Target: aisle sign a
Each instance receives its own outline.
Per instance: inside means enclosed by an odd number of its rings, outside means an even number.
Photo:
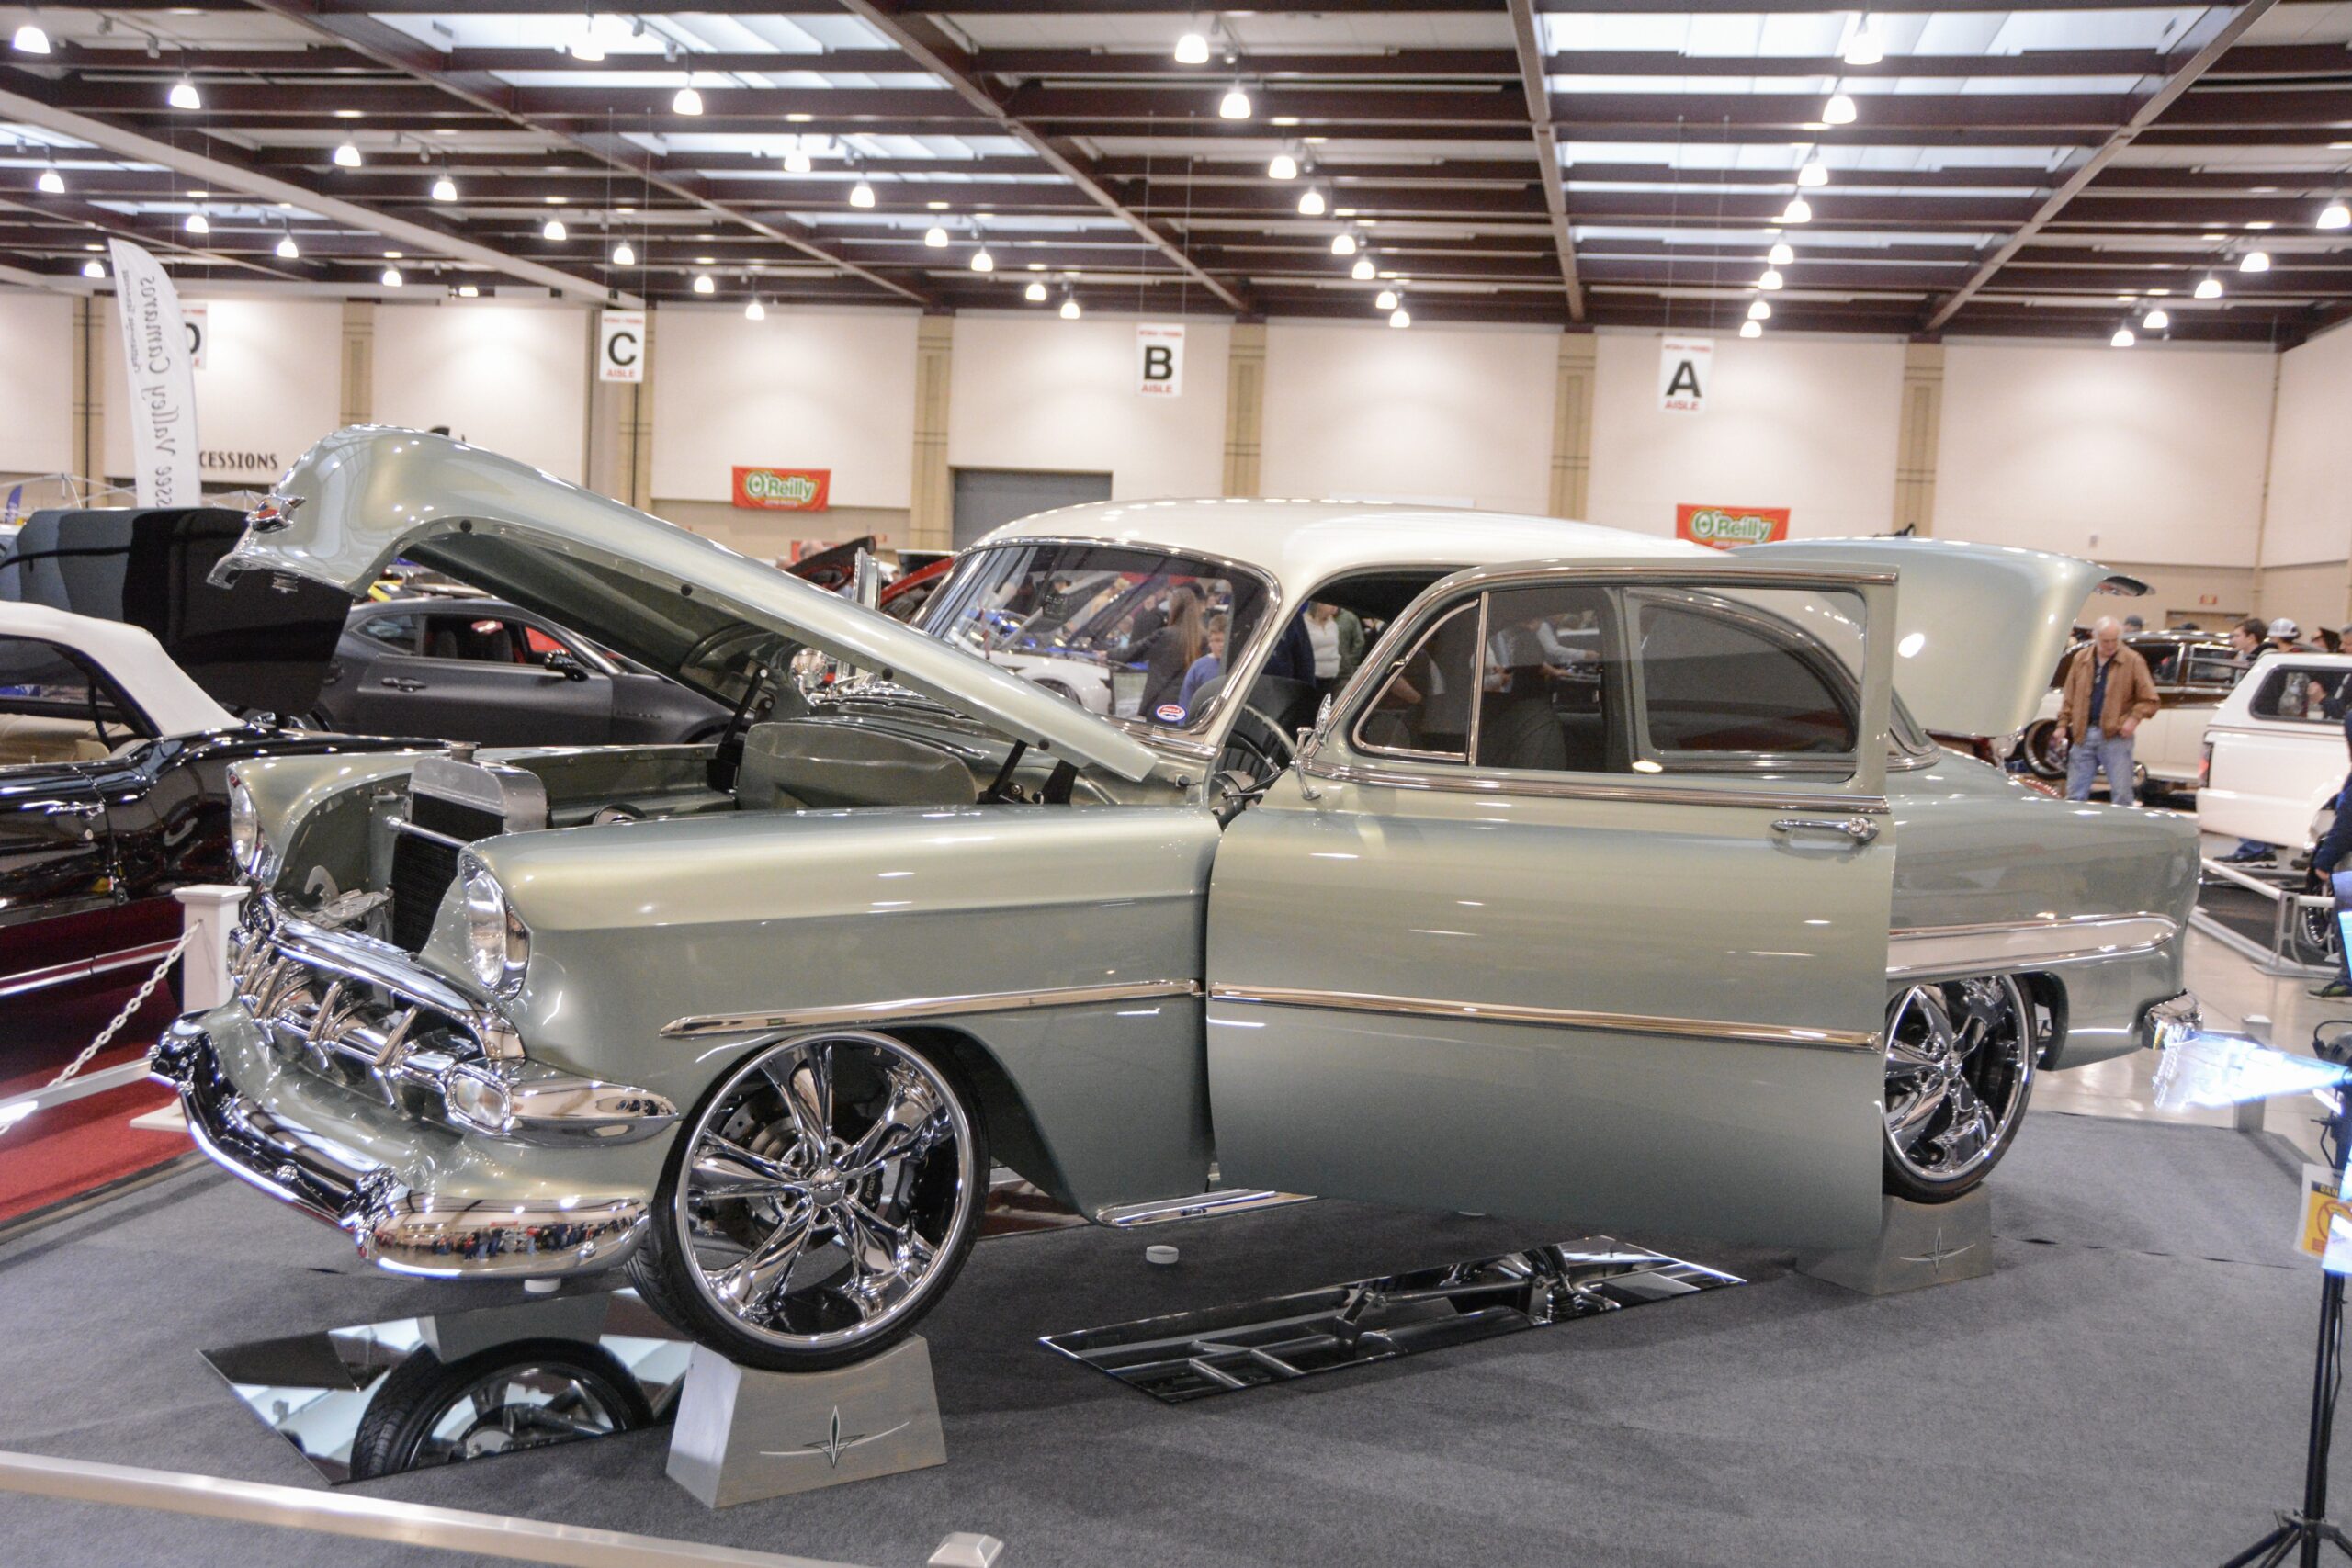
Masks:
[[[1707,389],[1712,374],[1712,358],[1714,342],[1712,338],[1688,338],[1668,337],[1663,339],[1658,380],[1659,405],[1664,412],[1703,413]]]
[[[1136,328],[1137,393],[1148,397],[1176,398],[1182,396],[1185,329],[1182,324],[1139,323]]]
[[[598,379],[602,382],[641,383],[644,378],[643,362],[646,340],[646,314],[639,310],[604,310],[600,317],[598,364]]]
[[[1724,550],[1737,546],[1779,541],[1788,537],[1791,520],[1790,508],[1682,504],[1676,508],[1675,537]]]
[[[733,466],[732,470],[732,504],[738,508],[810,512],[828,510],[830,502],[830,469],[777,468],[763,466]]]

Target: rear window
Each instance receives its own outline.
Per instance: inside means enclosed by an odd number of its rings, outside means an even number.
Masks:
[[[2251,700],[2250,710],[2255,716],[2267,719],[2323,724],[2337,724],[2345,718],[2347,672],[2340,669],[2316,669],[2290,665],[2268,671]]]

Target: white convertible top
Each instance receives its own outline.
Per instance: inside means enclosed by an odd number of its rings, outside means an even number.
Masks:
[[[1276,577],[1285,602],[1292,603],[1337,575],[1390,568],[1482,566],[1531,560],[1653,558],[1680,555],[1722,558],[1705,547],[1652,535],[1560,519],[1374,501],[1238,498],[1091,502],[1037,513],[1001,526],[977,542],[978,547],[1029,539],[1069,538],[1158,547],[1252,565]]]
[[[101,668],[164,737],[184,737],[239,728],[241,721],[222,707],[168,657],[154,637],[144,629],[119,622],[76,615],[37,604],[0,601],[0,636],[36,638],[69,648]]]

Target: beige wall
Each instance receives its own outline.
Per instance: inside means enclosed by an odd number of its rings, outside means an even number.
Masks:
[[[735,508],[729,502],[656,497],[650,508],[655,514],[758,559],[774,560],[790,559],[793,541],[838,543],[872,534],[882,548],[896,549],[909,543],[908,509],[832,507],[821,513],[793,513]]]
[[[446,425],[457,435],[578,483],[584,476],[589,353],[589,311],[580,307],[488,299],[437,304],[380,304],[375,315],[371,419],[378,423],[420,428]]]
[[[2152,629],[2187,618],[2208,629],[2218,629],[2248,614],[2254,602],[2256,572],[2250,567],[2184,567],[2161,563],[2102,560],[2116,571],[2148,582],[2152,592],[2136,600],[2099,599],[2086,614],[2140,615]]]
[[[338,426],[343,307],[335,300],[272,299],[233,295],[209,298],[192,286],[185,298],[205,300],[209,323],[206,367],[194,376],[202,479],[265,490],[305,448]],[[119,337],[119,326],[108,299],[102,343],[105,449],[108,474],[128,477],[135,468],[129,381]]]
[[[2306,635],[2317,626],[2341,629],[2352,624],[2352,581],[2347,581],[2347,562],[2339,557],[2336,560],[2264,568],[2260,574],[2260,596],[2256,612],[2267,619],[2283,615],[2294,619]]]
[[[68,471],[73,466],[73,356],[77,351],[74,328],[74,302],[69,296],[30,291],[0,292],[0,361],[11,368],[0,380],[0,468],[17,474]]]
[[[2352,483],[2347,475],[2347,455],[2352,446],[2352,332],[2340,327],[2279,357],[2277,413],[2272,434],[2270,476],[2261,555],[2265,568],[2332,561],[2340,567],[2352,547]],[[2343,614],[2340,596],[2333,614]]]

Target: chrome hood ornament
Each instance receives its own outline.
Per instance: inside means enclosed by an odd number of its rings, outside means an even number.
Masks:
[[[246,513],[244,521],[249,531],[265,534],[279,532],[291,525],[294,513],[308,501],[305,496],[271,493]]]

